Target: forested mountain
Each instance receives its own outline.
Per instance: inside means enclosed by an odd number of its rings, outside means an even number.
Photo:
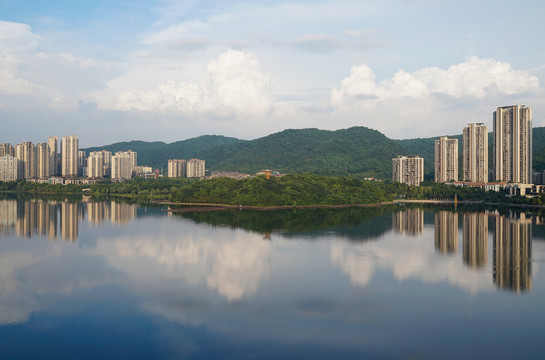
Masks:
[[[88,153],[92,151],[107,150],[112,152],[132,150],[138,152],[138,164],[158,168],[164,167],[165,171],[167,167],[168,159],[183,159],[198,158],[202,152],[210,148],[227,146],[234,143],[244,143],[245,141],[234,138],[214,135],[206,135],[198,137],[171,143],[138,141],[122,142],[116,143],[100,147],[95,147],[83,149]]]
[[[374,176],[385,180],[391,177],[391,159],[397,155],[418,155],[424,157],[425,167],[425,175],[427,179],[433,178],[434,140],[439,137],[401,140],[391,140],[378,131],[363,127],[352,128],[333,131],[314,129],[287,130],[250,141],[221,136],[208,135],[172,143],[135,141],[118,143],[101,147],[83,149],[88,152],[103,149],[111,151],[132,150],[138,152],[138,164],[166,169],[168,159],[176,158],[183,159],[197,158],[206,160],[206,169],[236,171],[254,173],[267,168],[286,173],[291,172],[308,172],[326,175]],[[533,129],[534,169],[545,170],[545,127]],[[460,175],[462,167],[462,135],[454,135],[459,141]],[[492,169],[492,152],[493,140],[490,132],[489,137],[489,162]]]

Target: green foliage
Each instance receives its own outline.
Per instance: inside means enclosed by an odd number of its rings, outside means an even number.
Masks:
[[[88,154],[92,151],[108,150],[112,152],[132,150],[138,152],[138,163],[145,166],[150,166],[158,169],[163,168],[166,170],[168,163],[168,159],[183,159],[198,158],[202,152],[210,148],[226,146],[235,143],[246,142],[234,138],[212,135],[207,135],[167,144],[163,142],[154,142],[134,141],[117,143],[100,147],[93,147],[84,149]]]
[[[207,168],[213,170],[239,171],[249,173],[255,173],[267,168],[286,173],[298,173],[309,172],[322,175],[375,177],[388,180],[391,176],[391,159],[397,155],[418,155],[424,158],[426,180],[433,180],[434,142],[438,137],[400,140],[392,140],[377,131],[363,127],[353,127],[348,129],[332,131],[313,129],[287,130],[254,140],[249,141],[220,136],[205,136],[172,143],[135,141],[112,144],[107,146],[84,149],[88,152],[103,149],[112,151],[131,150],[138,152],[139,164],[166,169],[168,159],[177,158],[185,159],[197,158],[206,160]],[[545,128],[533,128],[534,169],[545,170]],[[459,169],[462,169],[462,135],[449,136],[459,140]],[[493,144],[492,133],[489,133],[489,168],[492,168],[493,159],[492,152]]]
[[[170,199],[179,202],[191,202],[216,203],[236,205],[267,206],[306,205],[325,205],[368,204],[394,200],[399,190],[405,191],[407,187],[402,184],[393,184],[381,182],[366,181],[350,177],[332,177],[306,173],[304,174],[292,174],[279,178],[274,177],[267,179],[263,176],[239,180],[223,178],[198,181],[181,187]]]

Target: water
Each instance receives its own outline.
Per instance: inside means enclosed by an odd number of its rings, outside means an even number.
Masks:
[[[545,350],[545,280],[543,264],[545,257],[545,229],[542,218],[529,213],[491,210],[403,207],[390,208],[261,212],[237,211],[168,215],[163,208],[124,202],[21,200],[0,200],[0,350],[1,358],[220,358],[224,359],[283,358],[455,359],[542,358]]]

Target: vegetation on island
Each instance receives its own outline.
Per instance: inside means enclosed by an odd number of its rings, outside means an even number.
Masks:
[[[328,176],[306,173],[302,174],[291,174],[281,177],[268,178],[261,176],[239,180],[228,178],[202,179],[174,179],[166,178],[147,180],[142,178],[121,182],[104,181],[94,185],[62,185],[42,184],[24,181],[0,183],[0,192],[18,192],[30,194],[85,194],[95,196],[112,196],[129,197],[176,202],[213,203],[231,205],[260,206],[327,205],[340,205],[373,204],[392,201],[396,199],[440,199],[453,200],[456,194],[458,200],[497,203],[514,203],[540,205],[545,204],[545,195],[530,199],[522,197],[505,198],[504,194],[475,188],[464,188],[429,182],[417,187],[390,181],[370,181],[348,176],[342,177]]]

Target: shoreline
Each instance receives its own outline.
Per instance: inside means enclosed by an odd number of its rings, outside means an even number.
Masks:
[[[275,211],[277,210],[312,209],[331,209],[354,208],[369,208],[403,204],[425,204],[448,205],[481,205],[497,207],[504,207],[536,209],[545,209],[545,205],[540,205],[504,203],[493,203],[477,201],[432,200],[396,200],[389,202],[383,202],[372,204],[351,204],[329,205],[322,204],[314,205],[296,205],[274,206],[228,205],[230,204],[206,203],[182,202],[158,201],[151,201],[152,204],[163,205],[169,206],[165,211],[171,213],[199,212],[214,211],[237,210]],[[172,209],[170,206],[184,206],[186,207]]]
[[[234,210],[245,210],[268,211],[282,210],[303,209],[330,209],[353,208],[368,208],[379,207],[396,204],[393,202],[384,202],[373,204],[351,204],[329,205],[320,204],[314,205],[296,205],[274,206],[262,206],[240,205],[234,205],[211,203],[203,203],[183,202],[181,203],[165,201],[152,201],[153,204],[170,206],[164,211],[172,213],[195,212]],[[190,206],[185,208],[171,209],[170,205],[175,206]]]

